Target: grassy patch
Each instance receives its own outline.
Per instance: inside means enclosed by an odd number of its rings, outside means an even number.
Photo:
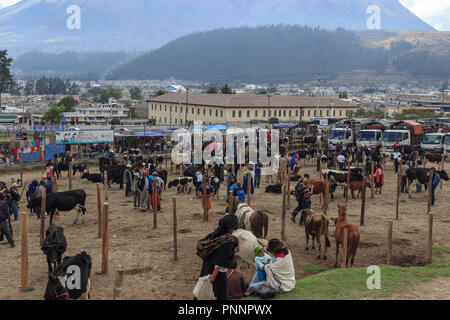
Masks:
[[[433,252],[437,253],[446,254],[450,254],[450,248],[449,248],[442,246],[433,246]]]
[[[311,264],[303,264],[305,265],[300,265],[300,269],[301,269],[306,272],[311,274],[315,274],[323,272],[330,270],[329,268],[321,266],[319,266]]]
[[[349,300],[363,298],[379,298],[388,297],[396,293],[406,292],[418,284],[429,281],[438,277],[450,277],[450,257],[443,260],[424,267],[417,267],[403,268],[394,266],[380,265],[381,273],[381,290],[369,290],[366,283],[370,275],[366,273],[366,268],[340,269],[336,269],[320,273],[303,279],[298,281],[295,289],[291,292],[281,295],[277,295],[275,299],[286,300]]]

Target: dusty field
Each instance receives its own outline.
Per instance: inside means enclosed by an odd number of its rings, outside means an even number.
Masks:
[[[92,299],[112,299],[115,268],[121,264],[126,273],[123,289],[123,299],[190,299],[201,268],[201,260],[195,254],[196,241],[214,230],[225,211],[224,186],[221,191],[221,199],[213,203],[212,220],[206,223],[202,222],[202,212],[200,200],[183,194],[177,198],[178,216],[178,262],[173,262],[172,233],[172,198],[177,191],[169,188],[163,194],[162,210],[158,215],[158,230],[153,230],[153,212],[143,213],[132,209],[132,198],[124,199],[124,192],[115,184],[109,193],[110,215],[110,234],[109,273],[101,276],[101,239],[97,238],[97,218],[96,185],[87,183],[77,175],[73,182],[73,189],[84,189],[88,195],[87,204],[88,213],[85,224],[73,225],[75,212],[62,213],[62,220],[54,220],[57,225],[64,227],[68,243],[67,255],[73,255],[85,250],[93,259],[93,268],[91,277],[92,287]],[[361,227],[361,246],[356,255],[356,267],[363,267],[386,262],[388,220],[394,219],[394,236],[393,263],[400,266],[423,265],[425,260],[428,218],[426,214],[427,202],[424,194],[413,194],[413,199],[408,199],[407,195],[401,195],[400,221],[395,221],[396,178],[392,164],[387,164],[384,192],[371,200],[369,189],[365,219],[365,225]],[[21,222],[13,222],[14,236],[17,248],[11,249],[6,241],[0,243],[0,299],[42,299],[47,281],[47,265],[45,257],[39,247],[40,221],[30,215],[29,238],[29,284],[34,290],[27,292],[20,291],[21,241]],[[290,221],[290,212],[295,208],[296,202],[291,197],[291,208],[288,212],[286,222],[288,239],[287,246],[293,253],[297,279],[307,276],[298,266],[305,264],[317,264],[333,268],[335,245],[332,237],[327,261],[318,262],[313,253],[304,251],[305,240],[304,229]],[[442,190],[436,192],[437,204],[434,210],[434,245],[450,247],[450,211],[450,186],[447,182]],[[263,187],[257,191],[252,203],[254,207],[265,210],[270,216],[268,239],[280,237],[282,196],[263,193],[266,182],[263,177]],[[349,199],[348,220],[359,226],[361,201]],[[337,216],[337,204],[345,201],[342,190],[337,189],[335,203],[330,204],[330,216]],[[40,170],[24,173],[24,181],[28,182],[40,177]],[[9,184],[12,177],[16,179],[19,175],[0,171],[0,180]],[[58,181],[58,191],[68,190],[68,177]],[[314,179],[318,176],[314,168],[305,168],[302,173],[309,172]],[[319,199],[316,195],[313,199],[313,209],[320,210]],[[20,212],[27,212],[26,205],[22,200]],[[246,273],[248,280],[251,274],[249,269]],[[435,260],[441,256],[433,255]],[[334,232],[334,227],[329,231]]]

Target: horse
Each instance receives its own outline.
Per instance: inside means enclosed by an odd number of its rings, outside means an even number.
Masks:
[[[239,221],[239,228],[250,231],[259,239],[266,239],[268,232],[268,227],[269,219],[267,214],[259,210],[255,210],[245,203],[240,203],[239,199],[233,198],[232,201],[232,209],[228,208],[228,213],[236,215]]]

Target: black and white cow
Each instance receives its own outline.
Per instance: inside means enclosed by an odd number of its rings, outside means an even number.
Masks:
[[[63,253],[67,250],[67,241],[64,235],[64,229],[60,227],[54,226],[50,226],[46,232],[46,237],[42,245],[41,249],[47,257],[48,267],[50,273],[59,265],[61,264],[62,258]],[[54,269],[51,267],[54,266]]]
[[[193,179],[192,177],[184,177],[182,178],[178,178],[170,182],[169,182],[168,186],[169,190],[172,187],[177,187],[177,194],[188,192],[188,194],[190,194],[194,188]]]
[[[85,217],[87,211],[85,207],[86,197],[85,191],[81,190],[72,190],[74,191],[61,192],[48,194],[46,197],[46,211],[50,216],[50,225],[53,225],[53,218],[57,209],[60,212],[66,212],[76,210],[78,214],[74,224],[78,223],[79,216],[82,211],[83,215],[83,224]],[[32,198],[27,207],[30,208],[35,208],[41,206],[41,198]],[[43,213],[41,213],[41,214],[43,218]]]

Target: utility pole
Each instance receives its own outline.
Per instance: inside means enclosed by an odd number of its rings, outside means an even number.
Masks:
[[[185,112],[186,110],[185,115],[185,125],[187,128],[187,122],[188,106],[189,90],[189,88],[187,88],[186,93],[186,108]]]
[[[319,68],[318,79],[318,90],[317,103],[316,118],[320,117],[319,116],[319,107],[320,103],[321,89],[321,67]]]

